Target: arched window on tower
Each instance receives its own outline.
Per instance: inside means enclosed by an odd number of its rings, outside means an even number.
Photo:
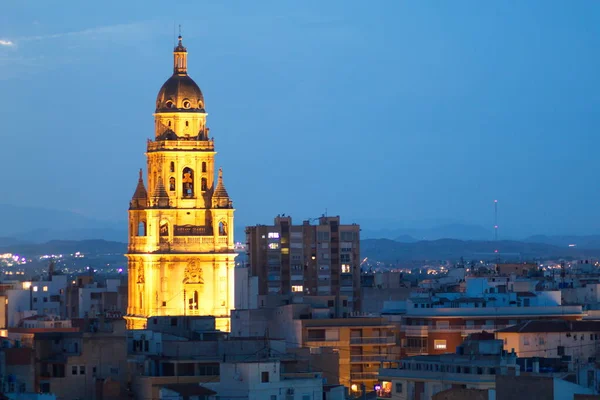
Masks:
[[[201,183],[201,187],[202,191],[204,191],[208,190],[207,184],[207,180],[206,178],[202,178]]]
[[[199,298],[198,291],[194,291],[192,296],[190,297],[189,302],[189,310],[190,310],[194,311],[199,309]]]
[[[171,162],[170,165],[170,172],[175,172],[175,166],[174,162]]]
[[[160,236],[169,236],[169,226],[167,222],[162,222],[160,226]]]
[[[202,172],[207,172],[207,164],[206,162],[202,162]]]
[[[145,221],[141,221],[138,225],[137,236],[146,236],[146,223]]]
[[[175,189],[176,181],[174,177],[170,177],[169,180],[169,190],[171,191],[175,191]]]
[[[219,230],[219,235],[222,236],[227,236],[227,225],[224,221],[220,221],[219,224],[218,228]]]
[[[183,171],[182,181],[183,197],[186,198],[194,198],[194,174],[192,168],[186,167]]]

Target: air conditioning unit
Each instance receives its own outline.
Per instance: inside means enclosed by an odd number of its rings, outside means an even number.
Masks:
[[[287,391],[287,395],[294,395],[294,388],[288,388]]]

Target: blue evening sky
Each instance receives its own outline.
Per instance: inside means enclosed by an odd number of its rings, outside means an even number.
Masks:
[[[298,221],[326,212],[373,228],[397,224],[414,226],[439,221],[493,225],[493,200],[498,198],[504,235],[575,233],[600,233],[600,183],[597,178],[600,141],[600,2],[596,1],[317,1],[49,1],[3,0],[0,9],[0,111],[1,115],[0,178],[4,203],[70,210],[101,219],[124,220],[140,167],[145,165],[145,140],[153,135],[153,108],[157,91],[171,73],[174,23],[183,25],[184,44],[188,47],[190,73],[204,92],[211,130],[218,150],[217,165],[223,167],[226,186],[237,209],[237,224],[269,223],[278,212],[292,215]]]

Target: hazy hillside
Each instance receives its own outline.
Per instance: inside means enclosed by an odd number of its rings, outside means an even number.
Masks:
[[[420,260],[456,260],[462,257],[466,259],[493,259],[497,257],[493,249],[499,249],[499,257],[510,260],[528,260],[542,258],[572,257],[577,258],[600,256],[600,249],[589,249],[562,247],[541,243],[532,243],[513,241],[501,241],[497,242],[487,241],[466,241],[451,239],[444,239],[432,241],[421,241],[413,243],[404,243],[386,239],[368,239],[361,241],[361,257],[369,257],[369,259],[385,262]]]
[[[435,240],[449,238],[464,240],[488,240],[493,238],[493,232],[481,226],[475,225],[454,223],[450,224],[440,224],[425,228],[396,228],[374,229],[367,227],[370,225],[362,225],[361,236],[364,239],[390,239],[403,242],[415,242],[421,240]]]
[[[549,244],[562,247],[566,247],[570,245],[574,245],[579,248],[594,249],[600,248],[600,235],[595,235],[577,236],[573,235],[565,236],[558,236],[537,235],[526,238],[524,241],[529,242],[533,242]]]
[[[127,244],[119,242],[115,242],[103,240],[66,241],[55,240],[40,244],[25,244],[6,246],[0,247],[0,253],[5,252],[9,252],[19,254],[25,256],[37,256],[47,254],[72,254],[79,251],[85,254],[124,254],[127,250]]]
[[[0,246],[14,244],[20,242],[30,242],[41,243],[53,240],[90,240],[99,238],[116,241],[127,241],[127,226],[125,220],[121,223],[100,220],[86,217],[76,213],[68,211],[30,207],[24,207],[9,205],[0,205],[0,237],[6,237],[0,240]]]

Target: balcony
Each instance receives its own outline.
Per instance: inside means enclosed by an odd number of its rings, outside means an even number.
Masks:
[[[195,234],[188,236],[175,236],[171,238],[164,236],[159,237],[158,243],[151,241],[152,237],[134,237],[130,238],[129,252],[134,253],[163,252],[176,253],[181,252],[183,253],[192,251],[205,252],[210,252],[214,251],[219,252],[229,251],[233,252],[233,248],[230,249],[228,245],[228,238],[226,237],[201,236]]]
[[[410,356],[415,355],[427,354],[428,352],[427,348],[425,347],[404,347],[403,349],[406,353],[406,354]]]
[[[195,151],[214,151],[214,141],[210,140],[203,141],[197,140],[166,140],[164,141],[148,141],[147,146],[147,151],[152,152],[164,150],[172,150]]]
[[[350,358],[350,362],[355,363],[378,362],[386,362],[393,361],[394,359],[393,355],[387,354],[381,354],[379,355],[351,355]]]
[[[353,380],[378,380],[378,371],[374,371],[370,372],[351,372],[350,376],[352,381]]]
[[[383,337],[358,337],[350,338],[350,345],[368,345],[372,344],[375,345],[379,345],[383,344],[392,345],[396,343],[395,336],[387,336]]]
[[[425,337],[428,335],[429,329],[430,327],[426,326],[422,326],[420,325],[416,326],[408,325],[404,325],[401,329],[405,332],[406,336],[412,336],[410,337],[418,336]]]
[[[448,325],[444,326],[408,325],[403,326],[401,329],[405,332],[406,336],[414,336],[427,337],[429,332],[451,333],[452,332],[461,332],[463,336],[473,333],[485,331],[491,332],[511,326],[506,324],[476,324],[471,325]]]
[[[212,236],[213,232],[211,226],[206,226],[184,225],[174,225],[174,236]]]

